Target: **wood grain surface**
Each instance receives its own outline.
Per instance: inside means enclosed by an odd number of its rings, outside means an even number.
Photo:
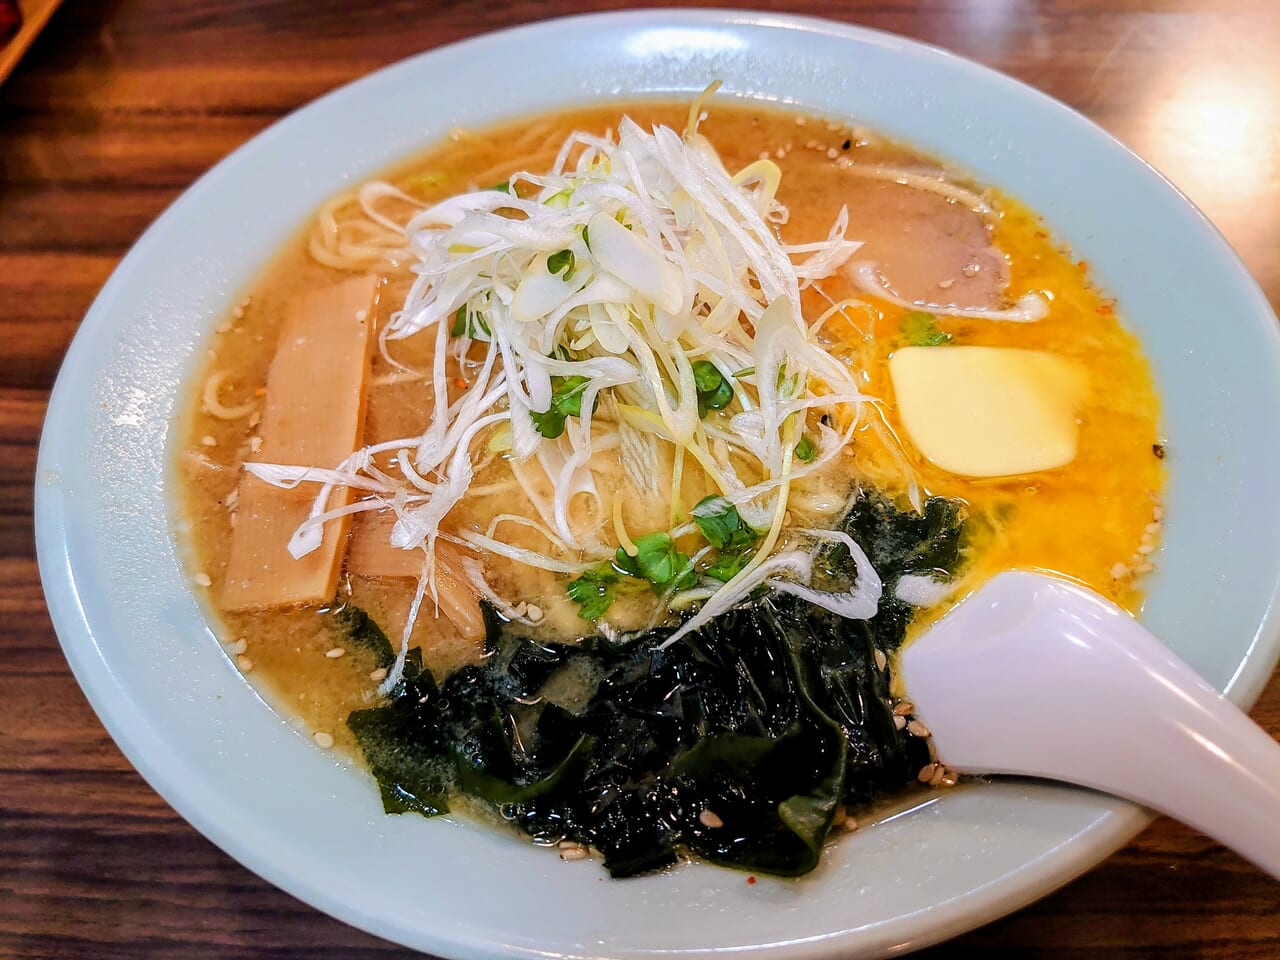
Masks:
[[[410,952],[335,922],[262,882],[203,839],[152,792],[119,753],[87,705],[59,651],[38,583],[31,516],[34,463],[44,407],[63,354],[93,296],[140,232],[201,172],[283,114],[357,76],[413,53],[481,32],[559,14],[626,6],[573,0],[435,0],[358,4],[324,0],[102,0],[64,4],[0,92],[0,673],[0,958],[393,958]],[[772,10],[821,15],[914,36],[1001,69],[1080,109],[1148,159],[1196,201],[1239,251],[1275,306],[1280,304],[1280,3],[1225,0],[770,0]],[[1095,870],[1029,909],[920,955],[939,958],[966,947],[993,958],[1280,958],[1280,884],[1188,829],[1163,819]],[[1280,681],[1273,681],[1252,715],[1274,734],[1280,734]]]

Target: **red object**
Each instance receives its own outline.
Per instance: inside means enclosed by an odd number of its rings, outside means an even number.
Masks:
[[[18,32],[22,25],[23,16],[16,0],[0,0],[0,48],[6,45]]]

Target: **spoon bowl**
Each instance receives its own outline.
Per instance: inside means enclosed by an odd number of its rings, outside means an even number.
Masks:
[[[1186,823],[1236,851],[1271,874],[1280,878],[1280,746],[1124,610],[1085,587],[1038,573],[1015,571],[998,574],[903,650],[899,670],[916,715],[930,729],[940,761],[962,773],[1023,775],[1072,783],[1132,800]]]

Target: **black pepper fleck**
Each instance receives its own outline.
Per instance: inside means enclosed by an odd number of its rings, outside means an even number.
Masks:
[[[842,145],[842,150],[848,151],[847,150],[851,149],[852,143],[852,139],[845,139]]]
[[[1164,446],[1159,443],[1152,444],[1152,452],[1157,459],[1164,459],[1166,452]]]

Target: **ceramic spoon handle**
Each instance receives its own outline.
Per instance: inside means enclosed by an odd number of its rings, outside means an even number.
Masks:
[[[1181,820],[1230,847],[1271,874],[1280,878],[1280,746],[1125,612],[1085,589],[1033,574],[1003,574],[957,608],[903,653],[901,667],[907,690],[921,719],[931,728],[940,759],[963,772],[1029,775],[1074,783],[1130,799]],[[993,610],[1002,620],[992,630]],[[978,598],[985,602],[966,610]]]

